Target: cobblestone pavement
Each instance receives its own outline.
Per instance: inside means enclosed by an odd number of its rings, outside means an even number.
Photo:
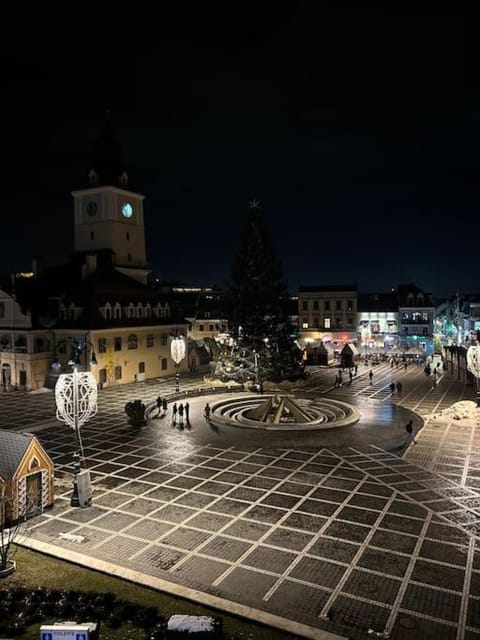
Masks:
[[[53,421],[53,395],[15,397],[16,393],[0,395],[0,427],[24,427],[40,422],[45,426],[37,434],[57,465],[56,506],[32,521],[31,546],[45,545],[61,558],[80,553],[92,563],[102,560],[113,573],[132,572],[196,591],[198,598],[214,596],[227,603],[250,606],[254,617],[260,611],[298,624],[300,636],[317,637],[314,631],[324,629],[351,638],[376,637],[460,640],[480,639],[480,462],[477,431],[460,424],[439,425],[435,413],[461,399],[473,399],[473,390],[446,375],[434,387],[419,367],[393,372],[388,365],[377,365],[370,385],[366,367],[351,383],[332,390],[333,370],[319,370],[312,379],[318,395],[324,393],[356,404],[363,416],[358,425],[334,432],[299,434],[252,433],[239,429],[211,430],[201,417],[203,405],[215,397],[191,398],[191,429],[173,428],[167,415],[136,431],[126,423],[122,407],[133,395],[149,402],[170,388],[167,384],[125,386],[100,393],[98,415],[82,430],[84,450],[95,488],[92,508],[70,508],[72,432]],[[402,458],[406,442],[404,424],[414,410],[416,426],[424,428]],[[403,382],[403,394],[391,396],[389,387],[391,380]],[[59,537],[66,533],[81,535],[83,542],[72,542]],[[193,390],[198,381],[185,382]]]

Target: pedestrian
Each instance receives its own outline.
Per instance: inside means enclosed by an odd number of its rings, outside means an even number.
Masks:
[[[405,427],[407,434],[407,438],[410,437],[410,441],[416,444],[416,442],[413,431],[413,420],[410,420],[405,426]]]
[[[184,406],[181,402],[178,407],[178,416],[179,420],[178,420],[180,428],[183,428],[184,422]]]
[[[209,403],[206,403],[204,410],[204,415],[206,420],[209,421],[210,419],[211,407],[210,409]]]
[[[176,425],[177,417],[177,413],[178,409],[177,407],[177,403],[175,402],[172,408],[172,425]]]
[[[158,396],[156,400],[156,403],[158,411],[156,416],[157,418],[160,417],[161,413],[162,404],[162,400],[161,396]]]
[[[398,382],[396,386],[397,387],[397,391],[398,395],[400,395],[402,391],[403,386],[401,382]]]
[[[390,388],[391,394],[393,395],[395,391],[395,383],[392,381],[389,386]]]
[[[372,379],[373,381],[373,372],[371,369],[369,372],[369,378],[371,386],[373,384]]]
[[[187,401],[184,406],[185,418],[185,422],[187,427],[191,426],[190,425],[189,414],[189,404]]]
[[[358,370],[358,364],[355,364],[354,369],[354,374],[356,377]]]
[[[351,384],[353,379],[353,374],[351,369],[349,369],[349,384]]]
[[[162,403],[162,417],[166,415],[168,408],[168,403],[166,398],[163,398]]]

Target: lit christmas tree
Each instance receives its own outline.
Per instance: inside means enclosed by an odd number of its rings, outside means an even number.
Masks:
[[[274,249],[258,203],[255,199],[250,204],[249,214],[243,232],[238,253],[233,263],[230,280],[227,284],[227,314],[231,339],[226,342],[217,363],[217,374],[224,379],[231,379],[243,382],[250,380],[259,384],[266,380],[279,381],[285,379],[295,380],[303,374],[301,352],[296,342],[296,335],[288,317],[288,293],[281,263]]]

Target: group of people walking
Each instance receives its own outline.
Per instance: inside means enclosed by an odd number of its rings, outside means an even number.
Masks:
[[[182,403],[183,402],[178,403],[175,401],[172,406],[172,414],[171,416],[172,426],[184,427],[191,428],[190,417],[190,406],[188,402]],[[167,399],[160,396],[156,397],[157,414],[153,417],[157,418],[161,418],[165,417],[168,411],[168,403]],[[209,403],[206,403],[204,410],[204,417],[207,422],[210,422],[210,417],[211,409]]]

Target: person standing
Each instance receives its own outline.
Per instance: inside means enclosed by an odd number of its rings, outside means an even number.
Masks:
[[[172,425],[176,426],[177,416],[177,411],[178,411],[177,407],[177,403],[175,402],[172,408]]]
[[[162,400],[161,396],[158,396],[156,400],[157,409],[158,409],[156,417],[160,417],[161,413],[162,404]]]
[[[168,403],[166,399],[167,398],[163,398],[162,403],[162,417],[166,415],[168,408]]]
[[[413,442],[413,444],[416,444],[415,435],[414,437],[413,428],[413,420],[410,420],[405,426],[405,427],[407,434],[407,438],[410,438],[410,442]]]
[[[396,386],[397,387],[397,391],[398,395],[400,395],[402,391],[403,386],[401,382],[399,381]]]
[[[179,427],[182,428],[183,428],[184,422],[184,406],[181,402],[178,407]]]
[[[185,423],[187,427],[190,427],[189,412],[189,404],[187,401],[184,406],[185,418]]]
[[[369,374],[370,385],[374,384],[373,383],[372,381],[373,379],[373,372],[374,371],[370,370],[368,376]]]
[[[391,394],[394,395],[395,389],[395,383],[392,381],[389,386],[390,388]]]
[[[209,403],[206,403],[204,410],[204,415],[206,420],[209,421],[210,419],[211,407],[210,409]]]

